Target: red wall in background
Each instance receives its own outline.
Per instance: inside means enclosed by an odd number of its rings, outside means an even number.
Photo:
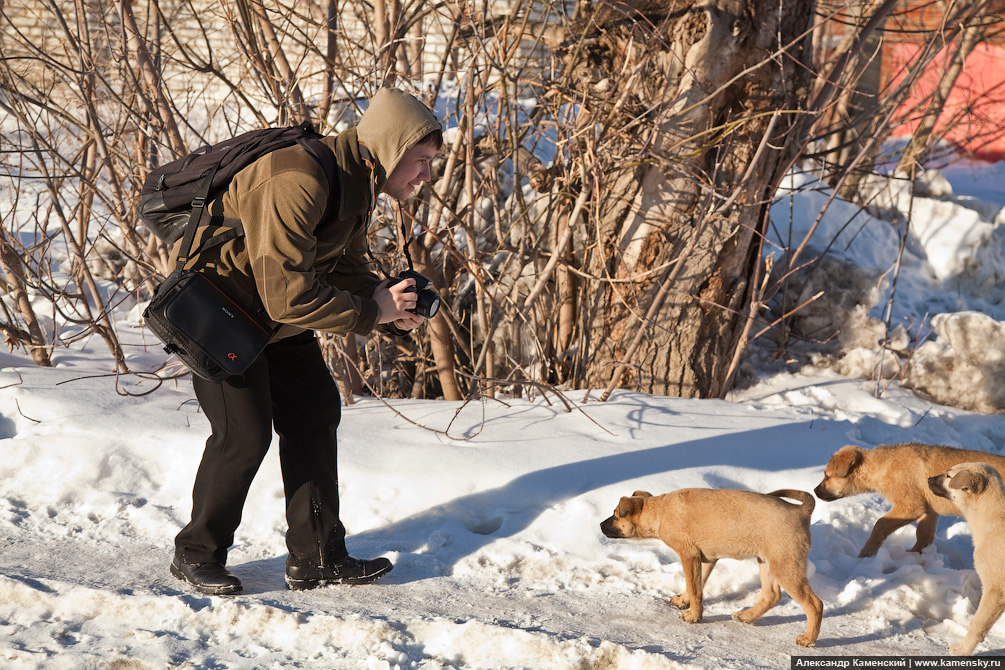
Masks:
[[[998,44],[979,44],[968,58],[947,103],[945,112],[939,118],[936,130],[945,130],[946,138],[977,157],[995,161],[1005,159],[1005,46]],[[919,110],[924,110],[925,99],[937,85],[940,74],[945,68],[946,50],[929,67],[924,77],[912,91],[910,101],[900,109],[907,117],[907,122],[898,126],[892,133],[897,137],[909,136],[918,126],[918,111],[911,111],[917,105]],[[895,80],[906,64],[914,60],[920,48],[912,43],[888,43],[884,47],[884,71]]]

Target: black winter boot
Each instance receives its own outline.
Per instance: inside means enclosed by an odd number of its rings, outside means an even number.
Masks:
[[[310,589],[331,584],[343,584],[356,585],[370,583],[392,570],[393,564],[386,558],[363,560],[348,556],[338,563],[319,567],[315,566],[300,566],[287,564],[286,571],[286,583],[291,590],[299,590]]]
[[[198,563],[183,563],[176,557],[172,562],[170,569],[171,574],[177,578],[191,585],[200,592],[212,595],[231,595],[242,592],[242,586],[240,581],[234,574],[227,570],[223,563],[216,562]]]

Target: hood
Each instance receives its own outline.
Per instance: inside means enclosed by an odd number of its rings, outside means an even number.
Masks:
[[[428,107],[413,96],[399,89],[382,88],[372,97],[360,121],[356,126],[358,141],[368,149],[375,160],[378,184],[383,184],[406,152],[431,132],[442,129],[441,125]]]

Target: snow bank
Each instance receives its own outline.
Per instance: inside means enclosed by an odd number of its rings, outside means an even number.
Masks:
[[[773,206],[772,242],[767,253],[774,256],[776,276],[784,272],[785,249],[795,249],[817,223],[788,291],[776,296],[770,318],[793,312],[787,323],[794,337],[787,343],[793,360],[788,369],[806,365],[808,370],[832,369],[846,376],[896,380],[938,402],[979,412],[1005,412],[1002,354],[1005,311],[1005,219],[1001,207],[972,196],[953,195],[953,186],[938,170],[927,170],[913,186],[903,178],[876,179],[863,185],[864,207],[836,198],[820,218],[831,192],[806,174],[794,174],[785,185],[789,194]],[[752,348],[753,366],[770,367],[765,351],[780,347],[779,334],[771,333],[766,342]]]

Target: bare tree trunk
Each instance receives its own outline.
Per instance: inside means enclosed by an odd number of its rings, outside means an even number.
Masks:
[[[128,42],[129,49],[137,60],[152,108],[150,111],[160,120],[163,130],[167,137],[168,143],[175,155],[180,156],[187,153],[187,148],[178,129],[172,109],[162,88],[160,78],[154,67],[152,59],[133,15],[131,0],[119,0],[120,17]]]
[[[423,70],[423,21],[421,17],[411,29],[412,37],[406,44],[406,52],[409,66],[408,71],[409,75],[416,80],[421,79],[424,73]]]
[[[583,69],[580,87],[591,122],[629,128],[610,156],[597,156],[590,168],[603,176],[596,235],[598,245],[589,257],[589,273],[610,280],[597,286],[589,320],[588,384],[629,387],[655,393],[687,397],[718,397],[722,392],[744,320],[740,316],[751,297],[747,282],[759,260],[759,235],[767,221],[770,199],[791,159],[785,136],[806,97],[812,3],[734,2],[719,0],[710,4],[676,3],[650,36],[616,19],[636,9],[654,13],[655,7],[618,4],[609,13],[600,6],[589,16],[601,30],[583,55],[613,75],[601,86]],[[591,161],[592,152],[586,149],[583,161]]]
[[[284,83],[284,89],[285,93],[282,102],[281,109],[288,109],[297,123],[310,122],[310,114],[294,71],[289,62],[272,24],[266,12],[264,4],[260,2],[254,2],[252,8],[256,18],[256,23],[264,38],[276,70],[276,78]],[[289,119],[284,119],[280,123],[289,123]]]
[[[458,131],[448,151],[448,156],[433,199],[425,226],[427,234],[418,240],[419,258],[415,260],[416,270],[425,276],[432,278],[438,275],[434,273],[431,248],[439,243],[438,236],[444,232],[445,226],[442,220],[444,207],[453,180],[464,135],[463,131],[466,117],[461,115]],[[446,321],[446,315],[439,315],[429,321],[428,325],[430,347],[433,354],[438,379],[444,399],[451,400],[461,400],[464,396],[458,384],[455,363],[455,354],[450,326]]]
[[[437,377],[445,400],[460,400],[464,397],[460,389],[457,378],[454,357],[454,350],[451,344],[451,333],[445,315],[438,315],[427,322],[426,328],[429,332],[429,339],[436,366]],[[417,245],[420,250],[419,256],[415,261],[415,270],[427,277],[433,275],[431,259],[428,248],[424,245]]]
[[[381,85],[387,86],[392,85],[395,77],[393,70],[389,66],[390,42],[390,22],[388,0],[373,0],[373,23],[372,27],[376,57],[376,63],[379,71],[384,73]]]
[[[323,123],[327,118],[333,104],[333,97],[335,82],[335,67],[339,60],[338,23],[338,5],[337,0],[328,0],[327,7],[325,29],[326,40],[325,59],[327,66],[324,73],[324,88],[321,106],[319,112],[319,120]]]
[[[360,362],[356,342],[356,334],[350,333],[344,336],[344,340],[341,344],[345,359],[345,366],[347,377],[347,385],[351,394],[356,395],[361,395],[363,391],[363,386],[359,371],[359,366]]]
[[[476,115],[473,93],[469,91],[465,96],[464,117],[467,121],[464,125],[464,145],[465,151],[463,184],[464,200],[466,204],[466,210],[456,213],[462,222],[462,228],[469,257],[476,257],[479,244],[479,232],[480,226],[476,225],[474,213],[478,196],[476,192],[475,161],[475,144],[474,125],[471,121]],[[477,330],[482,333],[488,333],[490,329],[489,298],[486,294],[483,277],[478,277],[475,283],[475,307],[472,316],[473,325],[477,325]],[[483,344],[485,348],[482,369],[473,369],[474,374],[493,379],[496,375],[494,343],[491,338],[487,338]],[[487,394],[493,395],[494,391],[490,389]],[[472,274],[476,274],[478,270],[474,268]]]
[[[827,121],[821,131],[823,151],[818,159],[826,164],[825,178],[832,186],[840,179],[844,168],[849,165],[872,136],[870,122],[879,113],[882,70],[881,33],[886,13],[881,15],[877,28],[863,38],[855,28],[884,8],[882,0],[871,0],[864,3],[829,5],[823,11],[832,11],[841,17],[847,11],[847,20],[821,21],[814,30],[814,51],[821,60],[817,67],[823,70],[815,83],[815,89],[819,91],[823,87],[831,73],[827,66],[833,65],[836,59],[849,56],[847,83],[838,90],[834,100],[820,115]],[[843,189],[846,194],[854,191],[858,180],[845,178]],[[833,34],[838,30],[843,30],[845,35],[836,48],[828,46],[840,36]],[[864,173],[872,168],[870,161],[858,165],[857,172]]]
[[[27,332],[20,332],[15,328],[12,319],[3,327],[6,341],[11,347],[15,343],[23,343],[29,348],[33,361],[38,365],[50,367],[52,365],[50,357],[51,346],[47,342],[27,294],[22,265],[17,254],[11,246],[4,228],[0,226],[0,268],[6,281],[6,291],[10,295],[26,325]]]

